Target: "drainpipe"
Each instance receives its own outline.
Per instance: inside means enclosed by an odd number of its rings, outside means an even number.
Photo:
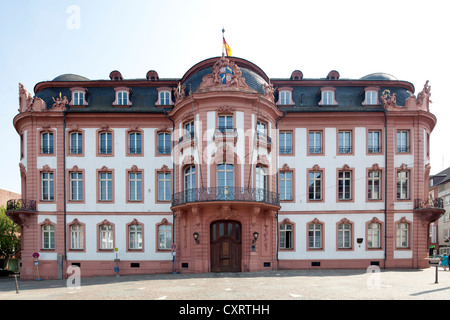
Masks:
[[[172,159],[173,175],[172,182],[173,180],[172,187],[172,197],[174,196],[175,186],[175,168],[174,153],[175,141],[174,137],[175,129],[175,121],[167,115],[167,111],[164,109],[163,108],[164,116],[172,122],[173,126],[172,137],[171,135],[172,143],[172,154],[173,152]],[[173,218],[173,243],[177,243],[175,241],[175,215],[173,211],[172,210]]]
[[[384,190],[384,213],[385,219],[384,228],[384,259],[385,261],[384,266],[386,269],[387,251],[387,183],[388,171],[387,154],[388,150],[387,149],[387,136],[388,138],[387,129],[387,111],[385,107],[384,109],[384,116],[385,138],[385,151],[384,149],[385,157],[385,169]]]
[[[63,110],[63,172],[64,194],[64,260],[67,264],[67,237],[66,212],[67,193],[66,186],[66,110]],[[62,277],[64,278],[64,271]]]
[[[278,166],[279,154],[279,150],[278,145],[279,147],[279,141],[278,126],[278,122],[283,119],[286,115],[287,113],[285,109],[282,116],[276,120],[276,135],[277,147],[276,166],[277,173],[276,174],[276,191],[278,194],[279,182]],[[279,211],[277,211],[276,216],[276,252],[277,270],[278,268],[278,246],[278,222]]]

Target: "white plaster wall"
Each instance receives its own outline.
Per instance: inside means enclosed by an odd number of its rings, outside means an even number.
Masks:
[[[366,251],[366,223],[375,217],[384,223],[384,213],[350,214],[305,214],[299,215],[289,214],[279,214],[278,221],[280,222],[287,218],[295,224],[295,251],[279,251],[278,255],[280,260],[287,259],[299,259],[303,260],[312,259],[319,259],[323,260],[332,259],[384,259],[384,249]],[[308,235],[307,224],[316,218],[324,223],[324,250],[318,251],[307,251],[308,241]],[[337,251],[337,223],[344,217],[354,223],[352,232],[354,242],[352,245],[354,250],[347,250]],[[364,238],[363,243],[360,245],[356,242],[357,238]]]

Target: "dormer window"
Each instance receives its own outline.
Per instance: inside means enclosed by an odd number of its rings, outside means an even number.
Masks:
[[[362,104],[363,105],[379,105],[378,98],[378,94],[379,88],[375,87],[369,87],[364,89],[365,95],[365,99]]]
[[[118,106],[130,106],[132,105],[130,97],[131,91],[129,88],[120,87],[114,89],[116,93],[116,97],[114,103],[113,101],[113,105]]]
[[[82,88],[71,88],[72,96],[72,98],[69,104],[71,106],[86,106],[87,104],[85,97],[86,99],[86,89]]]
[[[337,89],[330,87],[325,87],[320,89],[321,99],[319,103],[319,105],[323,105],[321,106],[328,105],[338,105],[338,104],[335,99],[335,90]]]
[[[158,93],[158,100],[156,103],[156,105],[164,106],[169,105],[173,105],[173,103],[171,97],[171,88],[166,87],[162,87],[157,89]]]
[[[280,105],[294,105],[293,101],[292,100],[292,94],[293,88],[279,88],[279,99],[277,103],[275,104]]]

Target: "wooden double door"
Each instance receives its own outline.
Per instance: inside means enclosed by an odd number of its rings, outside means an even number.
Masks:
[[[210,254],[211,262],[211,272],[241,272],[241,240],[242,228],[240,223],[236,221],[224,220],[212,222],[210,228],[210,246],[211,250]]]

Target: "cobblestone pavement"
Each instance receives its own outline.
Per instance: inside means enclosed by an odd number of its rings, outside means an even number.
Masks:
[[[78,287],[76,281],[58,280],[18,280],[18,294],[13,276],[0,278],[0,301],[7,300],[178,300],[329,300],[450,300],[450,272],[439,268],[436,284],[436,268],[432,268],[413,270],[308,270],[283,270],[248,273],[165,274],[81,278]]]

